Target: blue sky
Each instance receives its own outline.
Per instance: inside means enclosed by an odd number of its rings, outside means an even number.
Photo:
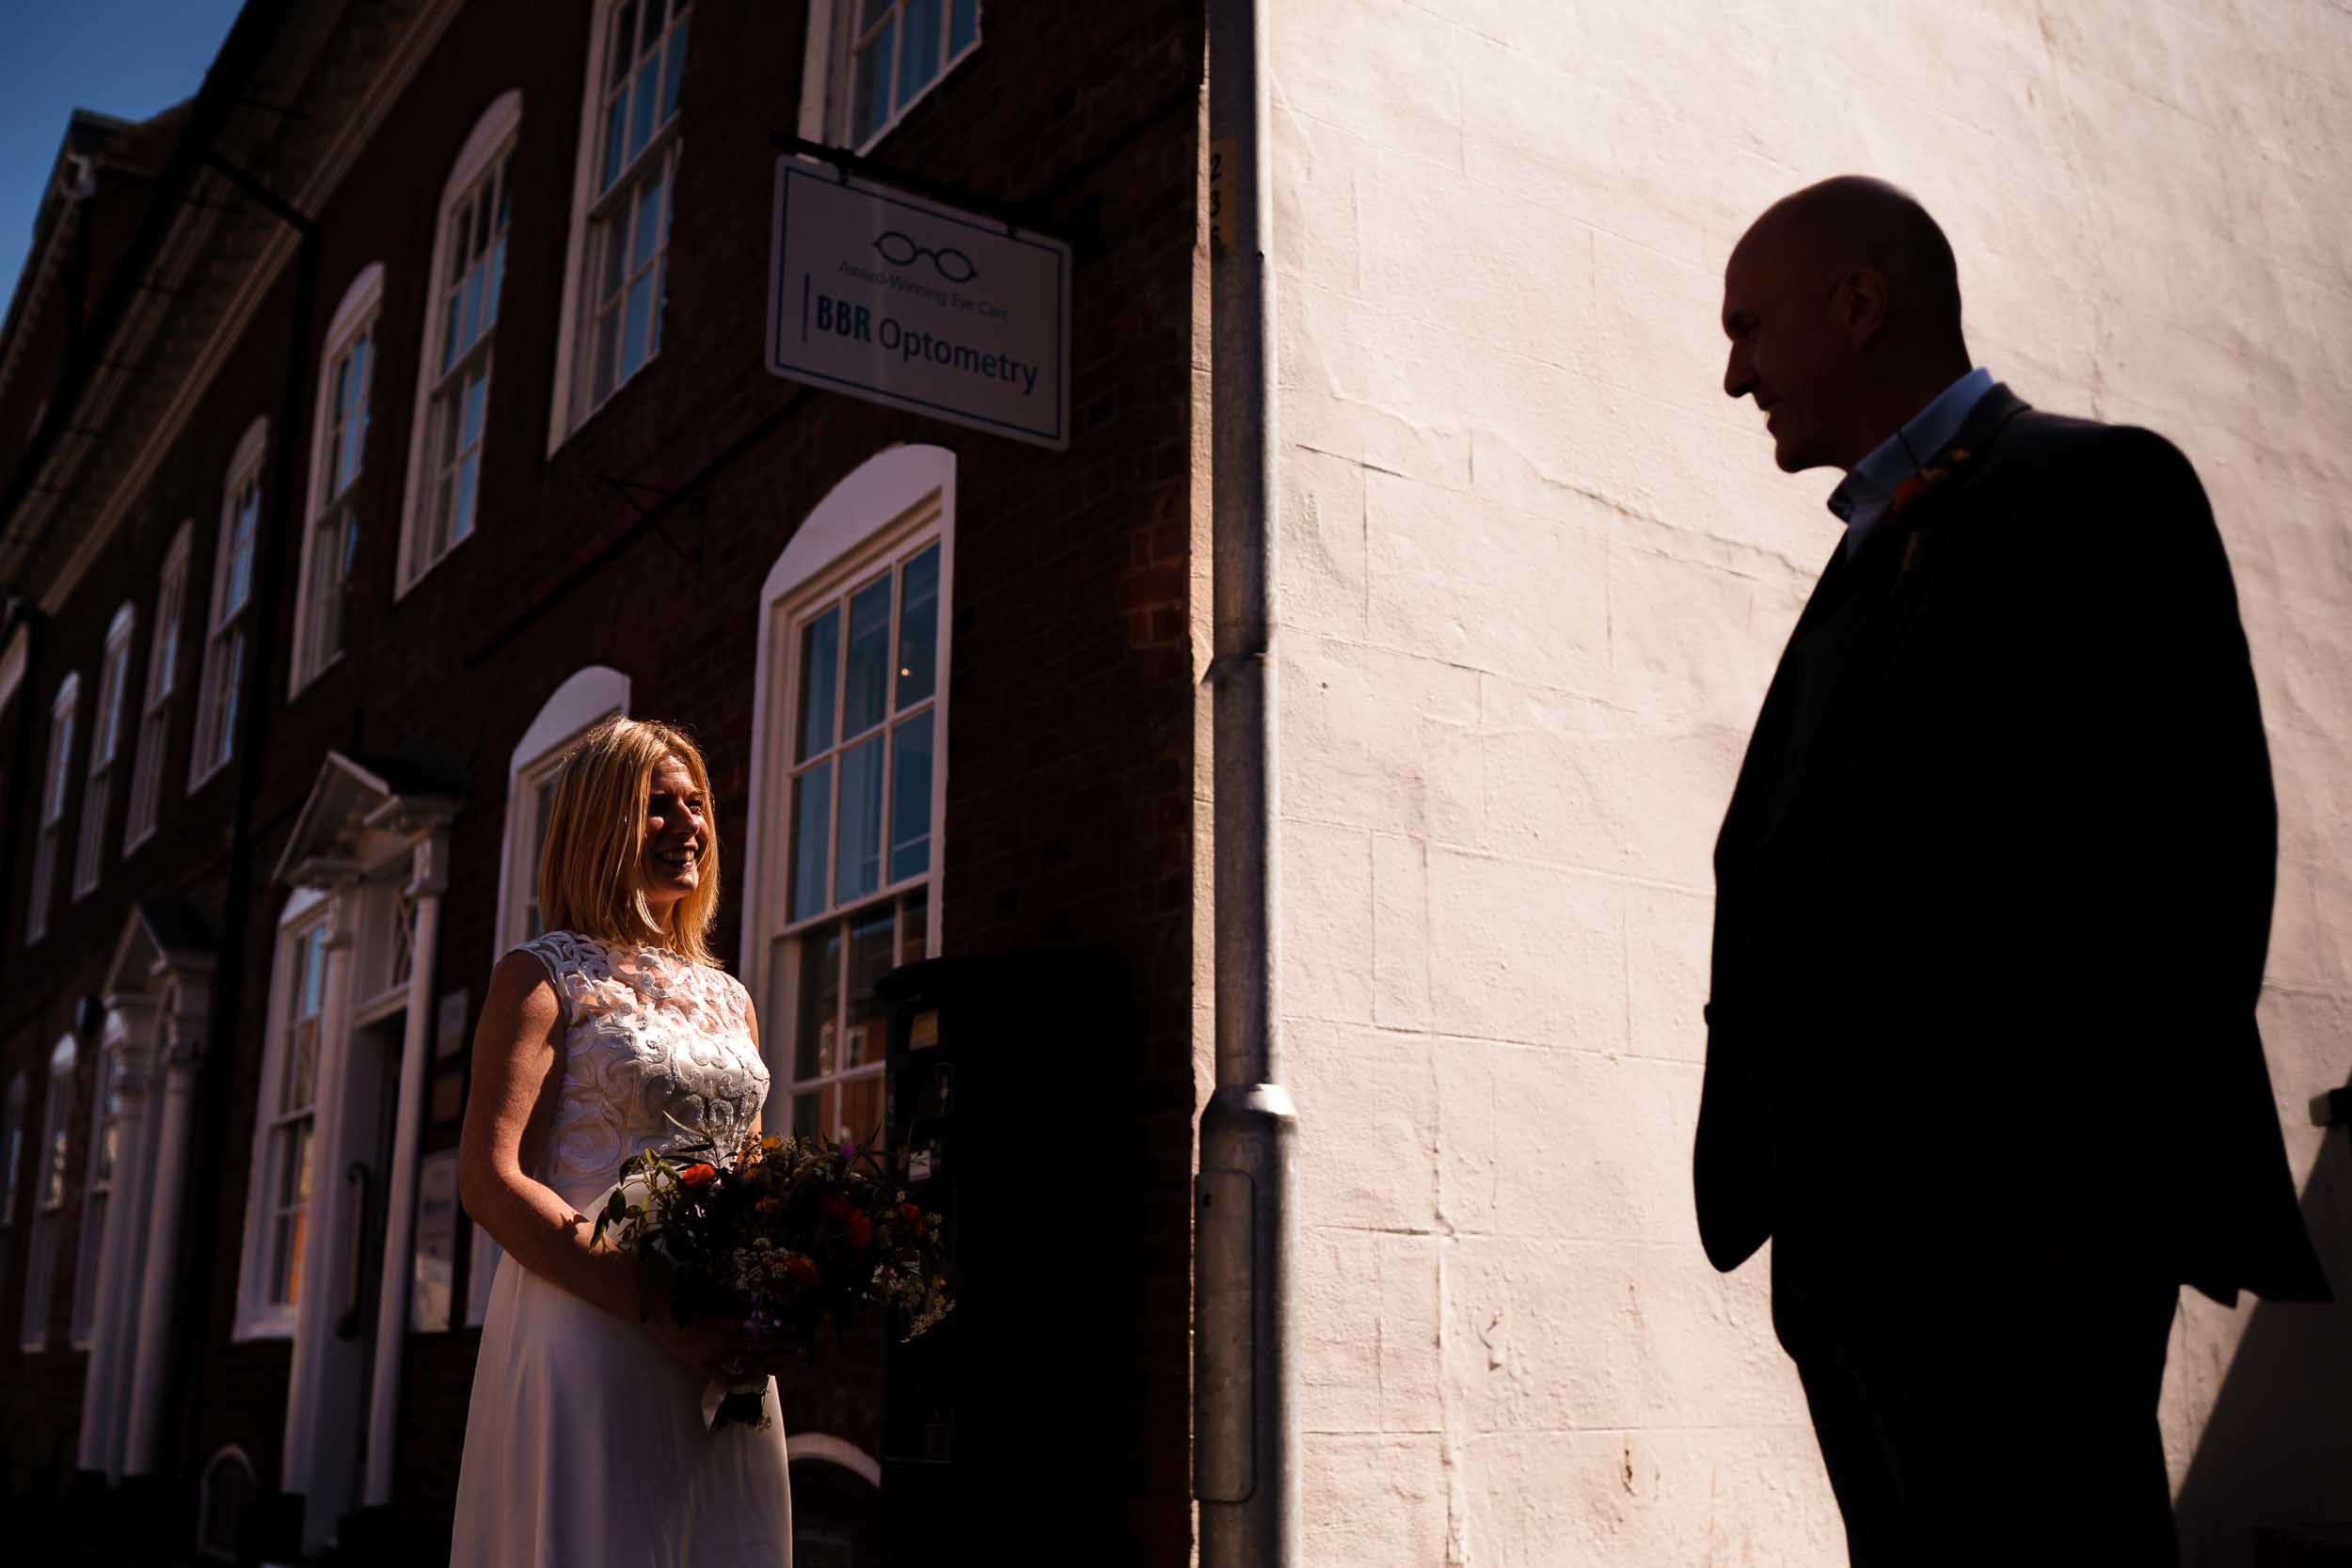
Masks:
[[[241,0],[0,0],[8,43],[0,55],[0,311],[11,296],[31,245],[33,224],[71,113],[77,106],[136,121],[194,94],[241,6]]]

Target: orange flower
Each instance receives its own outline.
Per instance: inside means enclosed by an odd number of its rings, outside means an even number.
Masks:
[[[715,1180],[717,1174],[715,1167],[711,1164],[699,1162],[683,1167],[679,1172],[678,1179],[681,1185],[690,1189],[698,1189],[707,1186]]]

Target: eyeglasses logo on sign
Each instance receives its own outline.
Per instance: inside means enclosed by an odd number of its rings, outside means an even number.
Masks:
[[[911,237],[898,230],[888,230],[874,241],[874,249],[890,264],[909,267],[918,260],[928,258],[942,277],[950,283],[967,283],[977,277],[977,270],[964,252],[950,246],[928,247],[917,245]]]

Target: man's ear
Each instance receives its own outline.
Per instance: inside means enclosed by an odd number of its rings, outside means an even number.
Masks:
[[[1889,295],[1885,277],[1874,268],[1860,266],[1851,268],[1839,279],[1832,299],[1832,309],[1838,327],[1847,333],[1851,346],[1858,349],[1867,345],[1883,329],[1887,319]]]

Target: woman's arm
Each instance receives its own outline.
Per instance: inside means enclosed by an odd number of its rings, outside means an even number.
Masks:
[[[640,1317],[635,1268],[624,1256],[593,1241],[593,1217],[581,1214],[549,1187],[526,1173],[539,1164],[563,1080],[562,1008],[545,967],[528,952],[515,951],[501,958],[493,973],[473,1044],[471,1085],[459,1146],[460,1198],[469,1215],[523,1267],[592,1304],[634,1322]]]
[[[510,952],[495,967],[474,1041],[471,1087],[459,1145],[460,1196],[467,1212],[522,1266],[583,1300],[644,1327],[665,1354],[693,1372],[720,1381],[728,1363],[739,1365],[747,1348],[740,1317],[707,1318],[680,1326],[660,1301],[648,1317],[642,1313],[636,1266],[627,1256],[595,1240],[594,1221],[528,1172],[540,1163],[561,1090],[564,1064],[561,1006],[544,966],[529,953]]]

